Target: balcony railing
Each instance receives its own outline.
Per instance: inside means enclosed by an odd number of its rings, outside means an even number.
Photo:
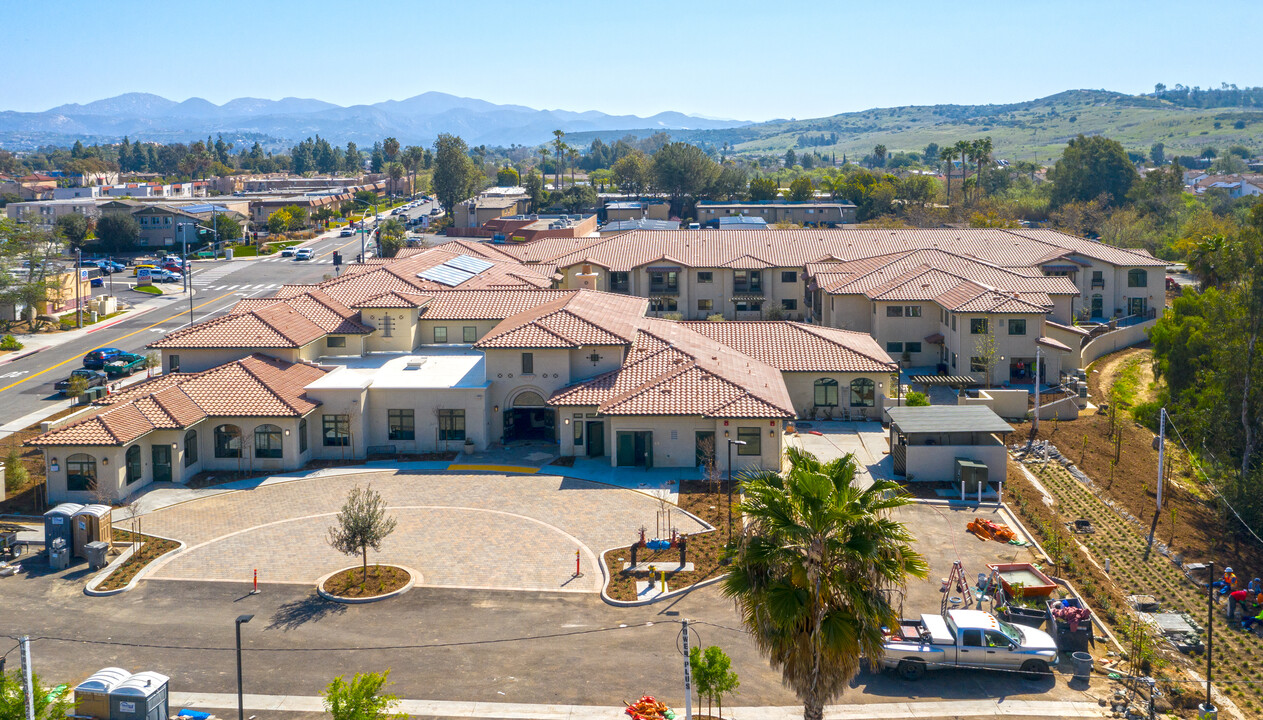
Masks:
[[[1105,281],[1102,279],[1092,279],[1091,282],[1091,288],[1096,289],[1098,288],[1103,289],[1105,286]]]

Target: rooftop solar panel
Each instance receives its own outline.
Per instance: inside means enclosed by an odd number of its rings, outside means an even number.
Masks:
[[[449,286],[455,287],[475,276],[475,273],[467,272],[463,270],[445,265],[439,265],[418,273],[418,277]]]
[[[466,255],[458,255],[457,257],[447,260],[442,264],[452,267],[474,274],[478,274],[494,266],[494,263],[484,259]]]

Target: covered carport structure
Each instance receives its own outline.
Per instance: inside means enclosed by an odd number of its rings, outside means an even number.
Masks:
[[[1004,438],[1013,428],[988,407],[979,405],[953,406],[932,406],[888,408],[891,420],[889,431],[893,473],[905,476],[908,481],[927,482],[953,482],[957,480],[957,467],[963,460],[965,467],[986,466],[985,481],[1004,482],[1007,456]]]

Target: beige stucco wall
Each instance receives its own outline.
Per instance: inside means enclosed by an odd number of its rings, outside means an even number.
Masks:
[[[465,327],[475,327],[475,342],[483,337],[501,321],[497,320],[427,320],[423,319],[418,323],[417,336],[418,346],[434,344],[434,327],[447,327],[447,344],[465,344],[463,333]]]
[[[365,351],[370,352],[409,352],[417,345],[418,312],[413,309],[366,309],[361,310],[362,323],[378,330],[365,339]],[[381,330],[383,319],[388,313],[395,321],[390,338],[386,337]]]
[[[893,394],[891,382],[892,375],[888,373],[827,373],[783,372],[782,377],[789,392],[794,408],[800,417],[811,417],[815,398],[815,381],[824,378],[834,379],[838,384],[838,407],[829,409],[833,417],[840,415],[840,410],[846,410],[852,416],[860,414],[874,419],[880,417],[883,397],[888,393]],[[870,379],[874,384],[874,405],[867,408],[850,405],[850,386],[852,381],[860,377]],[[816,412],[822,412],[824,407]]]
[[[1027,417],[1030,393],[1023,389],[986,389],[979,391],[979,397],[975,398],[962,394],[957,397],[957,405],[979,405],[988,407],[999,416],[1007,420],[1020,420]]]
[[[487,395],[493,411],[488,419],[490,442],[499,443],[503,435],[503,414],[518,394],[527,391],[536,392],[545,402],[558,389],[570,383],[570,350],[548,350],[488,349],[485,353],[487,379],[492,383]],[[534,374],[522,375],[522,352],[533,353]]]
[[[993,444],[983,445],[916,445],[907,447],[907,481],[930,482],[954,481],[955,458],[964,458],[988,465],[989,471],[988,483],[1004,482],[1006,474],[1006,464],[1007,456],[1005,447],[997,441]]]
[[[367,394],[367,408],[361,433],[366,439],[365,446],[394,445],[399,453],[421,453],[439,450],[461,451],[465,443],[454,441],[438,442],[437,410],[465,410],[465,439],[472,440],[478,450],[486,450],[489,409],[486,388],[448,389],[392,389],[380,390],[370,389]],[[393,409],[412,409],[414,413],[415,440],[396,440],[389,437],[388,412]]]
[[[779,470],[783,435],[783,426],[780,420],[727,420],[685,416],[606,416],[606,451],[612,467],[617,466],[617,437],[620,432],[652,431],[653,467],[696,467],[696,431],[711,431],[715,432],[717,468],[722,472],[727,472],[727,451],[726,438],[737,439],[737,428],[752,427],[760,429],[761,453],[756,456],[742,456],[735,446],[732,453],[734,473],[749,468]],[[567,427],[566,437],[572,435],[572,428]],[[570,441],[573,450],[573,437],[569,437],[562,442]]]
[[[163,368],[170,372],[172,355],[179,356],[180,372],[187,373],[203,371],[258,353],[289,362],[298,362],[299,350],[295,348],[171,348],[161,350]]]

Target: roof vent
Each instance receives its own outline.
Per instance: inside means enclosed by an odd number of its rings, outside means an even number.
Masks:
[[[426,363],[426,358],[410,358],[406,363],[405,370],[420,370]]]

